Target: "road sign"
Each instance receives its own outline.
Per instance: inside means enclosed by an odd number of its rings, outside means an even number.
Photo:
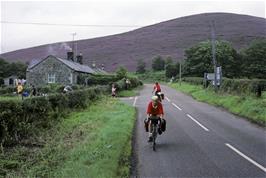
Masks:
[[[208,80],[214,80],[215,76],[214,77],[214,73],[207,73],[207,77],[206,75],[207,79]]]

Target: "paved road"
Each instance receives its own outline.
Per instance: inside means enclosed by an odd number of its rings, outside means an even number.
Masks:
[[[148,103],[151,97],[152,85],[145,85],[143,90],[140,92],[140,96],[123,100],[137,107],[138,111],[138,116],[136,128],[134,152],[136,153],[136,162],[135,169],[132,176],[143,177],[266,177],[266,130],[256,126],[223,110],[204,103],[198,102],[191,98],[166,86],[162,86],[162,90],[165,94],[166,98],[163,102],[164,109],[167,122],[167,131],[162,135],[158,137],[157,144],[157,149],[154,153],[151,146],[147,141],[147,134],[143,127],[143,121],[146,116],[145,112]]]

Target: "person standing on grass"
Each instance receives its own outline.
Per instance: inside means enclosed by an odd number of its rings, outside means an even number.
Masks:
[[[115,97],[116,95],[116,88],[114,82],[112,85],[111,93],[112,97]]]
[[[21,83],[22,82],[18,82],[17,87],[17,92],[18,96],[21,95],[22,97],[23,100],[22,92],[23,94],[23,87]]]

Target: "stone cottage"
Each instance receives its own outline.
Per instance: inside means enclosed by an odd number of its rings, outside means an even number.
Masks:
[[[68,53],[68,59],[62,59],[51,55],[40,61],[34,64],[30,65],[27,69],[26,75],[27,83],[29,84],[33,84],[36,86],[45,85],[51,83],[56,83],[60,84],[67,85],[77,84],[78,80],[78,77],[85,74],[87,75],[88,74],[92,75],[97,73],[92,69],[88,66],[84,65],[82,65],[82,59],[78,58],[77,58],[79,62],[74,62],[73,57],[74,56]]]

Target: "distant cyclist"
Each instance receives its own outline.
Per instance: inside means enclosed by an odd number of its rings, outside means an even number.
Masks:
[[[161,124],[164,114],[163,107],[161,103],[160,104],[158,96],[152,96],[152,101],[149,102],[147,109],[147,115],[146,122],[148,125],[149,138],[148,142],[151,142],[152,141],[151,124],[150,118],[153,117],[158,117],[160,121]]]
[[[155,82],[152,93],[155,91],[155,95],[158,96],[160,102],[161,101],[162,101],[163,98],[162,97],[161,88],[158,82]]]

